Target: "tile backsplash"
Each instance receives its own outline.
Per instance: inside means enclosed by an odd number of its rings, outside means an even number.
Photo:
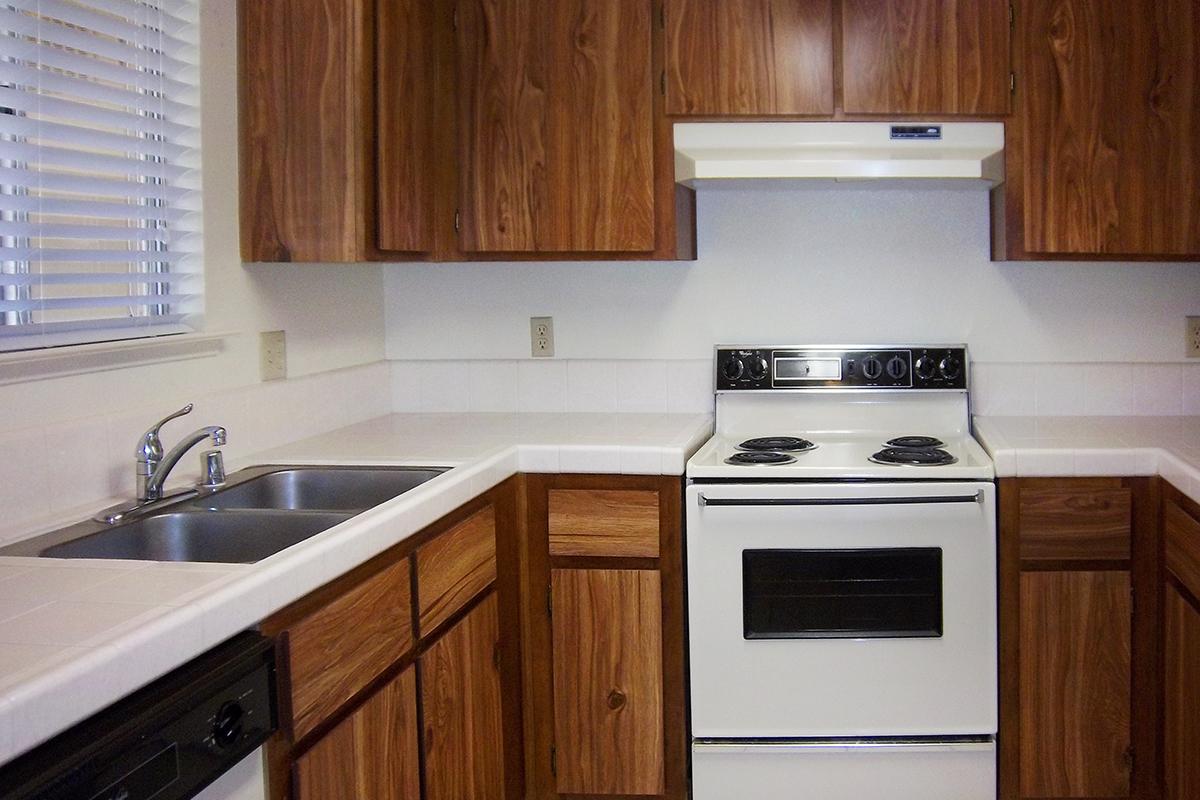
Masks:
[[[973,413],[986,416],[1164,416],[1200,414],[1200,364],[1066,363],[1025,364],[975,362],[972,369],[972,391]]]

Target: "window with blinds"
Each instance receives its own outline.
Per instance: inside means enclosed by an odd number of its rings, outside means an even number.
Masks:
[[[198,0],[0,0],[0,352],[176,333],[196,329],[202,310],[202,273],[200,188]]]

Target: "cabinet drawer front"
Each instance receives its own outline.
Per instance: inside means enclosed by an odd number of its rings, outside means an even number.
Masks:
[[[552,570],[553,688],[558,793],[574,794],[661,795],[664,791],[664,725],[661,581],[659,572],[631,570],[570,570]]]
[[[411,648],[413,642],[410,573],[410,562],[406,559],[392,565],[286,630],[287,654],[291,688],[293,739],[301,738],[360,691]]]
[[[554,489],[548,493],[550,555],[560,556],[658,557],[660,536],[659,497],[655,490]]]
[[[488,506],[417,550],[417,582],[420,635],[426,636],[450,618],[468,602],[496,580],[496,517],[494,507]]]
[[[372,697],[365,704],[318,741],[312,748],[297,760],[294,768],[296,800],[357,800],[364,797],[373,800],[420,800],[418,743],[415,669],[411,667]]]
[[[1200,523],[1173,501],[1168,501],[1164,508],[1166,563],[1168,568],[1188,589],[1193,595],[1200,596]]]
[[[1045,560],[1079,559],[1086,560],[1109,559],[1125,560],[1130,558],[1131,538],[1131,491],[1125,488],[1099,489],[1022,489],[1020,493],[1020,554],[1022,559]]]

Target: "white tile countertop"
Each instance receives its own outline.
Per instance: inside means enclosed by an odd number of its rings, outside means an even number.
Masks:
[[[0,763],[4,763],[394,545],[517,472],[577,472],[682,475],[687,458],[711,435],[712,419],[708,414],[434,413],[384,416],[230,463],[231,470],[255,464],[386,465],[450,466],[451,470],[402,495],[255,564],[194,564],[0,557]]]
[[[1200,416],[1147,417],[1143,416],[1109,416],[1095,417],[977,416],[974,420],[974,434],[992,457],[997,477],[1042,477],[1159,475],[1192,499],[1200,503]]]

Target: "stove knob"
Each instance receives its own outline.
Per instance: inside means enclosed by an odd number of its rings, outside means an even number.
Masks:
[[[894,356],[886,363],[886,369],[888,376],[896,380],[902,380],[907,374],[908,370],[908,366],[905,359],[899,356]]]
[[[769,370],[769,365],[767,360],[761,356],[756,356],[751,361],[747,371],[750,378],[756,381],[762,380],[767,377]]]
[[[917,360],[914,367],[916,375],[923,380],[928,380],[933,377],[937,369],[937,365],[934,359],[927,355],[922,355]]]
[[[942,377],[948,380],[955,380],[961,375],[962,365],[960,360],[955,356],[951,354],[943,358],[938,366],[939,371]]]
[[[744,365],[741,359],[734,357],[724,363],[722,367],[722,373],[725,378],[730,381],[735,381],[742,377],[744,370]]]
[[[861,371],[864,377],[872,381],[877,379],[882,375],[883,367],[879,359],[874,356],[870,356],[862,360],[861,365]]]

